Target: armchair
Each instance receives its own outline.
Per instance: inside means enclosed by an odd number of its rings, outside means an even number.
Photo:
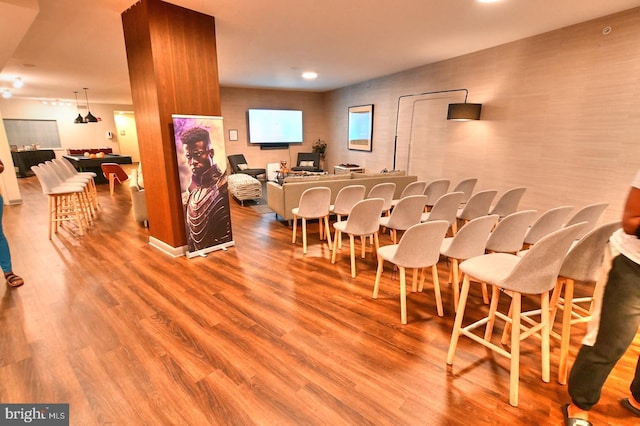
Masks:
[[[233,173],[241,173],[249,175],[256,179],[258,175],[266,174],[266,170],[263,168],[249,168],[248,164],[243,154],[228,155],[227,157]]]
[[[291,168],[294,171],[319,172],[322,172],[323,170],[320,166],[320,153],[316,152],[311,152],[309,153],[298,153],[296,166]]]

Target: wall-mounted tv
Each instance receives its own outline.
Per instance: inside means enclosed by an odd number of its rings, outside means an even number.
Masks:
[[[303,126],[302,111],[298,110],[264,109],[249,109],[248,112],[249,143],[265,145],[272,144],[281,144],[303,143]]]

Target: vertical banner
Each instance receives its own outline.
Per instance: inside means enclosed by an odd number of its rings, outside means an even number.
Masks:
[[[232,238],[231,220],[226,171],[226,160],[222,117],[215,117],[180,115],[172,115],[175,139],[177,160],[185,218],[188,249],[186,254],[189,258],[234,245]]]

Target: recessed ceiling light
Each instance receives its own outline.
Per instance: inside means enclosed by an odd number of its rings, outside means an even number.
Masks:
[[[24,84],[23,80],[21,78],[17,77],[13,80],[13,87],[16,88],[22,88]]]
[[[6,99],[10,98],[12,95],[10,91],[8,90],[4,90],[2,93],[2,97]]]
[[[305,79],[316,79],[318,76],[319,75],[315,72],[309,71],[303,73],[302,76]]]

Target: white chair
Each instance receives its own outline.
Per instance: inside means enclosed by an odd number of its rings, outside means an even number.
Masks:
[[[335,236],[334,241],[338,239],[340,233],[349,235],[350,243],[351,274],[354,279],[356,276],[355,251],[355,237],[359,236],[361,240],[361,257],[365,258],[365,238],[372,235],[374,242],[374,254],[379,246],[379,239],[378,235],[380,215],[385,201],[381,198],[369,198],[360,201],[354,205],[346,221],[336,222],[333,225],[335,232]],[[337,244],[333,244],[331,263],[335,265],[336,253],[339,248]]]
[[[587,226],[583,229],[582,233],[578,235],[578,239],[582,238],[586,234],[594,228],[599,218],[608,206],[608,203],[597,203],[585,206],[584,206],[569,218],[565,226],[569,226],[581,222],[587,222]]]
[[[491,204],[497,194],[497,190],[483,190],[485,191],[480,191],[472,195],[466,203],[462,207],[458,209],[456,215],[457,219],[453,225],[453,233],[457,233],[458,221],[463,225],[467,222],[475,218],[488,215]]]
[[[452,285],[453,293],[454,310],[457,309],[457,305],[459,297],[459,262],[485,253],[486,245],[489,234],[498,221],[499,215],[487,215],[472,219],[460,228],[459,232],[453,237],[444,238],[440,251],[441,255],[446,257],[450,264],[449,281]]]
[[[425,277],[424,268],[431,267],[434,286],[434,290],[438,315],[443,317],[443,311],[438,276],[437,266],[439,255],[439,249],[445,234],[449,226],[446,221],[433,221],[412,226],[405,232],[398,244],[383,246],[378,249],[378,264],[372,297],[377,300],[384,262],[387,261],[397,266],[400,272],[400,292],[401,320],[402,324],[407,324],[406,295],[406,268],[414,269],[414,273],[412,291],[416,291],[417,270],[422,269],[420,291],[422,290]]]
[[[535,244],[540,239],[551,232],[560,229],[573,207],[571,206],[560,206],[546,211],[535,220],[528,230],[523,241],[523,248],[527,248]]]
[[[515,187],[506,191],[500,196],[496,202],[491,208],[489,212],[491,214],[498,214],[502,218],[508,215],[517,211],[520,202],[527,188],[525,187]]]
[[[408,184],[403,190],[401,194],[399,199],[393,199],[391,205],[393,209],[397,204],[399,200],[408,196],[415,195],[423,195],[426,185],[426,181],[416,181]]]
[[[424,191],[424,195],[428,196],[427,201],[425,208],[428,212],[438,199],[443,195],[447,193],[450,185],[450,179],[436,179],[427,184]]]
[[[489,236],[486,245],[486,249],[487,253],[506,253],[515,254],[522,249],[525,235],[538,212],[535,210],[523,210],[509,214],[500,220]]]
[[[509,401],[512,406],[518,406],[518,395],[520,342],[529,336],[538,334],[541,338],[542,379],[545,383],[550,381],[549,350],[550,323],[549,316],[549,293],[553,289],[562,263],[573,240],[584,224],[580,223],[551,232],[542,238],[522,257],[504,253],[495,253],[474,257],[461,263],[460,270],[465,274],[447,357],[447,364],[452,366],[460,334],[464,335],[510,360],[510,394]],[[462,325],[471,281],[485,282],[493,286],[491,302],[487,316],[464,327]],[[528,328],[521,322],[521,302],[522,294],[540,296],[540,322]],[[492,333],[496,318],[500,319],[511,325],[510,351],[492,341]],[[502,292],[508,293],[512,298],[510,313],[506,314],[498,311],[498,302]],[[473,332],[476,328],[486,325],[483,338]]]
[[[452,192],[443,195],[437,200],[430,211],[426,212],[421,215],[421,222],[425,222],[435,220],[446,220],[452,227],[457,219],[456,215],[459,206],[465,194],[461,192]]]
[[[342,218],[348,216],[355,203],[364,199],[366,189],[364,185],[349,185],[342,188],[338,193],[334,202],[334,204],[330,205],[330,214],[336,215],[337,222],[341,222]],[[337,243],[341,249],[342,243],[341,234],[339,233]],[[336,243],[335,239],[333,243]]]
[[[329,209],[331,197],[331,192],[330,188],[324,187],[313,187],[304,191],[301,196],[298,207],[292,209],[293,219],[292,243],[296,243],[297,231],[297,219],[302,218],[303,253],[307,254],[307,228],[306,221],[309,219],[318,219],[319,223],[319,231],[320,239],[323,240],[326,234],[329,249],[331,249],[331,238],[329,226]]]
[[[567,363],[569,349],[571,326],[575,324],[591,321],[594,299],[598,295],[595,287],[591,294],[574,297],[574,285],[575,281],[589,284],[594,287],[601,277],[601,267],[607,244],[612,233],[621,226],[621,221],[614,221],[602,225],[590,231],[575,243],[565,258],[561,266],[556,286],[551,297],[550,305],[552,310],[551,316],[552,326],[558,309],[563,310],[560,355],[558,377],[558,383],[566,384],[568,368]],[[564,286],[564,293],[562,298],[561,294]]]
[[[400,199],[398,203],[389,216],[380,217],[380,226],[384,229],[390,229],[391,238],[394,245],[397,243],[397,231],[403,231],[420,222],[424,207],[427,197],[424,195],[411,195]]]
[[[388,215],[390,211],[394,194],[395,192],[396,184],[393,182],[385,182],[374,185],[371,189],[365,198],[382,198],[384,202],[381,213]]]
[[[464,196],[461,203],[466,203],[471,196],[479,178],[472,177],[474,178],[468,178],[464,179],[457,184],[454,188],[452,192],[463,192]]]

